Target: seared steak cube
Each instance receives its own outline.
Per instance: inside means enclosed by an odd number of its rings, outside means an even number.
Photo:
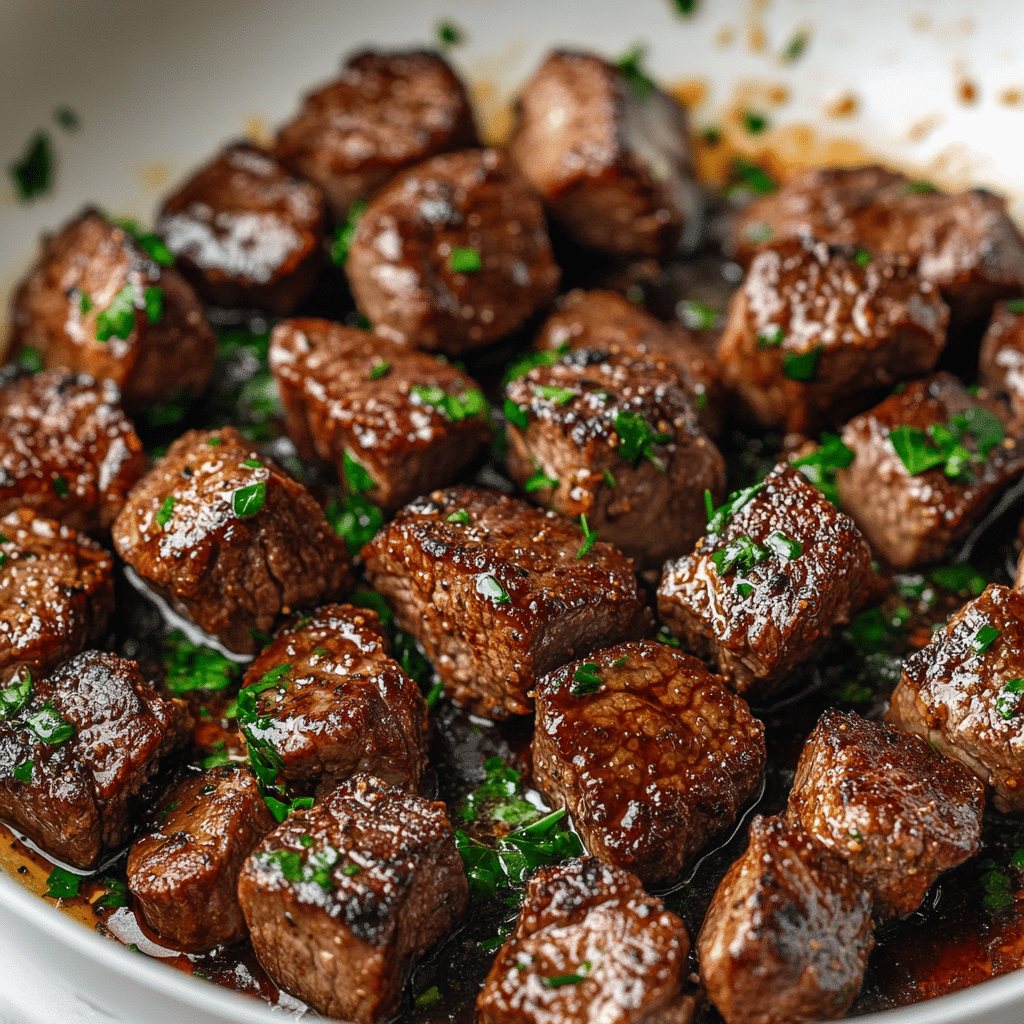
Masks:
[[[287,415],[287,429],[302,458],[333,464],[344,482],[348,462],[355,460],[369,475],[373,484],[364,492],[371,501],[392,511],[428,490],[449,484],[464,466],[474,458],[489,439],[487,402],[471,377],[446,362],[363,331],[316,319],[297,319],[279,323],[273,331],[269,359]]]
[[[592,661],[571,663],[536,681],[537,720],[533,743],[533,772],[536,783],[557,806],[567,806],[587,850],[601,860],[634,872],[646,886],[662,884],[675,880],[691,856],[734,822],[738,809],[758,787],[765,758],[763,725],[751,717],[745,701],[734,695],[695,658],[658,643],[643,641],[616,645],[594,654]]]
[[[113,527],[115,550],[141,578],[208,633],[218,636],[229,649],[247,654],[259,650],[253,632],[271,632],[279,618],[297,608],[314,605],[343,591],[349,580],[349,561],[344,541],[334,533],[311,494],[271,462],[257,458],[254,450],[232,426],[213,432],[190,431],[177,440],[137,486]]]
[[[128,884],[138,912],[162,939],[185,951],[198,952],[238,942],[247,934],[237,894],[238,875],[246,858],[276,823],[263,798],[255,776],[248,768],[225,766],[185,777],[169,789],[158,806],[155,830],[139,838],[132,847],[127,866]]]
[[[340,77],[308,95],[296,117],[282,128],[277,137],[275,155],[287,168],[322,188],[337,219],[343,220],[352,204],[371,195],[398,171],[441,152],[477,145],[470,100],[461,81],[439,55],[422,50],[391,53],[365,52],[355,55],[346,64]]]
[[[560,276],[551,253],[542,207],[529,185],[505,155],[489,150],[470,150],[434,157],[399,175],[371,200],[353,235],[346,270],[354,298],[379,334],[391,340],[424,350],[456,354],[483,346],[512,332],[554,297]]]
[[[97,384],[87,377],[61,369],[4,378],[0,390],[0,515],[22,507],[83,532],[106,533],[123,506],[129,491],[143,473],[147,462],[142,443],[121,408],[118,388],[109,381]]]
[[[762,698],[785,686],[797,665],[818,654],[835,628],[847,624],[869,599],[874,589],[870,548],[849,517],[841,513],[794,469],[781,463],[762,482],[734,495],[712,519],[694,553],[666,564],[658,593],[659,615],[694,652],[715,663],[737,693]]]
[[[341,785],[311,811],[294,813],[262,842],[243,867],[239,883],[239,897],[258,959],[274,981],[326,1016],[367,1024],[387,1019],[396,1011],[405,976],[413,961],[450,929],[468,901],[468,884],[444,806],[405,794],[370,776],[358,776]]]
[[[1024,439],[1012,432],[1008,437],[998,417],[1000,406],[983,394],[973,395],[951,374],[942,373],[914,383],[848,423],[841,434],[844,442],[855,454],[850,465],[836,474],[841,502],[874,547],[895,569],[906,569],[939,561],[955,541],[963,537],[1003,490],[1024,468]]]
[[[667,558],[689,552],[703,533],[706,517],[705,490],[718,502],[724,496],[725,464],[717,448],[700,429],[686,388],[673,363],[654,357],[609,356],[595,350],[577,350],[550,366],[537,366],[507,387],[508,437],[508,468],[510,476],[540,503],[573,517],[587,515],[588,526],[646,568],[659,568]]]
[[[786,812],[790,821],[799,824],[813,841],[844,860],[855,877],[871,892],[876,919],[884,920],[913,913],[938,875],[972,857],[979,850],[985,789],[961,764],[934,750],[919,738],[851,714],[826,710],[803,748]]]
[[[518,99],[518,121],[510,145],[510,153],[544,199],[554,220],[580,245],[607,252],[666,257],[676,249],[684,233],[692,234],[699,215],[699,193],[693,181],[686,111],[675,99],[646,80],[628,79],[618,68],[592,54],[557,50],[549,55],[526,84]]]
[[[36,678],[46,675],[60,664],[101,639],[114,606],[113,556],[93,541],[52,520],[39,517],[31,509],[21,508],[0,519],[0,686],[26,669]]]
[[[821,850],[799,829],[788,825],[781,819],[756,816],[751,824],[748,848],[718,886],[697,941],[701,981],[727,1024],[788,1024],[841,1018],[859,991],[873,942],[870,896],[840,861]]]
[[[25,834],[50,855],[82,869],[95,868],[104,853],[115,851],[135,830],[134,799],[165,757],[188,739],[193,724],[183,701],[163,697],[143,678],[137,665],[108,652],[87,651],[62,664],[50,677],[35,679],[25,670],[0,691],[0,818]]]
[[[982,343],[979,364],[979,383],[994,395],[1005,396],[1017,417],[1024,416],[1024,301],[1016,301],[997,304]]]
[[[651,628],[651,618],[630,561],[611,545],[598,541],[590,548],[579,528],[554,512],[545,513],[497,491],[455,487],[425,495],[404,508],[362,551],[368,579],[388,600],[402,629],[420,641],[451,696],[480,714],[496,718],[530,713],[533,703],[527,698],[536,678],[608,644],[640,637]]]
[[[194,291],[176,270],[157,261],[132,233],[93,210],[87,210],[53,237],[44,240],[43,255],[14,295],[11,344],[15,350],[29,345],[37,349],[46,367],[64,366],[119,385],[127,408],[140,409],[182,392],[195,396],[204,389],[214,368],[216,340]]]
[[[291,176],[269,153],[243,141],[230,145],[194,174],[164,202],[155,227],[176,259],[178,268],[206,301],[225,307],[259,307],[278,315],[286,315],[311,292],[323,263],[326,214],[323,194],[315,186]]]

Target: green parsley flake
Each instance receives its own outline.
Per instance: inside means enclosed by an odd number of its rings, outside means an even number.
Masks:
[[[624,655],[612,662],[613,667],[621,667],[628,663],[629,659],[629,655]]]
[[[651,451],[652,446],[670,441],[672,435],[668,433],[655,433],[643,415],[637,412],[621,411],[616,414],[614,422],[615,429],[619,436],[620,442],[616,450],[618,455],[625,460],[634,464],[642,457],[647,457],[660,471],[665,471],[665,466]]]
[[[736,583],[736,593],[741,597],[747,597],[754,592],[754,586],[746,582],[741,581]]]
[[[591,970],[592,964],[588,961],[584,961],[580,966],[577,973],[567,974],[550,977],[541,979],[544,987],[553,989],[571,985],[576,985],[586,980]]]
[[[779,531],[775,531],[765,539],[765,546],[780,557],[790,561],[802,555],[802,545]]]
[[[346,447],[343,453],[343,461],[342,474],[345,480],[349,492],[353,494],[359,494],[370,490],[377,486],[375,481],[363,464],[356,459]]]
[[[443,682],[439,681],[434,683],[426,697],[425,702],[428,709],[432,709],[437,704],[444,692],[444,686]]]
[[[483,575],[478,577],[476,589],[479,594],[490,599],[499,605],[503,605],[511,603],[511,599],[508,593],[494,576],[488,575]]]
[[[220,751],[199,760],[199,765],[204,769],[210,769],[220,767],[231,763],[230,757],[226,751]]]
[[[676,304],[676,314],[684,326],[691,330],[708,331],[713,330],[717,325],[719,318],[718,310],[712,306],[692,299],[685,299]]]
[[[1006,311],[1016,315],[1024,314],[1024,299],[1013,299],[1004,303]]]
[[[929,578],[932,582],[964,596],[969,595],[973,597],[980,596],[986,588],[988,581],[986,577],[968,564],[960,564],[937,568],[929,574]]]
[[[712,513],[712,500],[710,491],[705,491],[705,503],[708,514],[707,532],[711,535],[720,533],[732,516],[750,502],[764,486],[763,481],[730,494],[725,503]]]
[[[50,701],[46,701],[37,711],[25,717],[24,723],[35,735],[41,742],[51,745],[60,745],[73,737],[76,731],[74,725],[63,716]]]
[[[168,495],[163,501],[155,517],[157,525],[163,528],[169,523],[172,517],[176,501],[174,496]]]
[[[533,395],[551,402],[558,407],[563,406],[572,400],[576,395],[575,389],[570,388],[545,385],[538,385],[532,387]]]
[[[642,66],[646,51],[644,45],[638,44],[629,50],[616,62],[616,66],[629,88],[638,100],[645,101],[652,95],[656,87],[654,82],[644,70]]]
[[[569,691],[572,696],[581,697],[595,693],[600,687],[602,682],[597,662],[585,662],[576,669],[573,677],[575,684]]]
[[[521,357],[511,364],[504,377],[502,383],[506,386],[513,381],[519,379],[524,376],[532,369],[539,366],[552,366],[570,351],[570,345],[567,341],[560,344],[557,348],[531,352]]]
[[[12,776],[18,781],[27,784],[31,782],[33,768],[35,763],[33,759],[29,759],[19,765],[15,766],[12,770]]]
[[[79,893],[79,889],[82,877],[60,867],[54,867],[47,879],[47,887],[46,896],[59,899],[67,899],[77,897]]]
[[[756,335],[756,344],[758,349],[762,350],[779,347],[783,344],[785,336],[781,326],[773,325]]]
[[[586,514],[581,514],[580,519],[580,528],[584,537],[584,542],[576,553],[576,559],[581,559],[587,555],[592,549],[598,538],[598,531],[590,529],[587,519]]]
[[[697,8],[697,0],[670,0],[672,6],[678,14],[688,17],[693,15]]]
[[[238,665],[216,650],[192,643],[180,630],[174,630],[165,637],[162,642],[165,673],[164,685],[175,697],[196,691],[221,692],[229,688],[238,673]]]
[[[358,874],[362,872],[362,867],[351,862],[342,869],[343,874],[350,877]]]
[[[215,436],[207,439],[207,445],[215,447],[220,445],[223,443],[220,437]]]
[[[906,188],[907,192],[913,194],[935,194],[940,191],[933,183],[925,180],[911,181]]]
[[[462,29],[450,21],[446,20],[438,23],[436,31],[438,42],[443,46],[454,46],[459,45],[464,42],[465,36]]]
[[[1024,690],[1024,678],[1019,678],[1008,681],[1004,688],[1005,693],[1013,696],[1000,696],[996,701],[996,710],[1003,719],[1009,720],[1015,717],[1019,709],[1019,696]]]
[[[1000,635],[1002,631],[987,623],[978,630],[971,642],[971,649],[977,654],[985,654]]]
[[[253,458],[243,460],[242,465],[247,468],[258,469],[263,468],[263,463],[259,459]]]
[[[608,486],[613,488],[617,487],[616,479],[609,468],[605,468],[602,473],[602,477],[604,481]]]
[[[482,267],[482,261],[480,251],[473,247],[456,246],[452,248],[449,258],[449,264],[452,271],[456,273],[475,273],[480,271]]]
[[[144,292],[144,297],[147,320],[151,324],[157,324],[162,320],[164,313],[164,290],[160,287],[147,287]]]
[[[519,405],[509,398],[505,398],[503,409],[505,416],[509,423],[521,430],[527,429],[529,422],[529,414],[527,408]]]
[[[434,1005],[440,1001],[440,994],[437,986],[432,986],[416,996],[414,1001],[416,1008],[426,1008]]]
[[[751,134],[761,134],[768,128],[769,124],[767,116],[762,112],[750,110],[744,110],[741,115],[741,122],[744,129]]]
[[[435,385],[419,386],[410,387],[410,395],[414,396],[420,404],[440,409],[451,422],[459,422],[472,417],[486,417],[488,413],[488,405],[485,397],[479,389],[472,388],[459,395],[448,394],[440,387]]]
[[[28,202],[48,192],[51,188],[54,163],[50,140],[47,132],[39,131],[29,142],[21,158],[10,164],[8,169],[16,188],[19,199],[23,202]]]
[[[768,557],[767,552],[762,548],[746,533],[731,541],[723,548],[713,553],[712,560],[720,577],[737,568],[743,573],[748,572]]]
[[[854,460],[854,452],[836,435],[823,432],[820,446],[805,456],[792,462],[793,467],[798,469],[805,478],[820,490],[833,504],[838,505],[839,497],[836,481],[836,475],[839,469],[847,468]]]
[[[455,523],[463,525],[469,525],[471,521],[469,514],[466,509],[461,508],[458,510],[450,514],[446,517],[446,522],[451,523]]]
[[[548,487],[559,487],[559,481],[555,478],[546,475],[542,469],[538,469],[534,474],[525,481],[523,485],[524,489],[528,494]]]
[[[778,185],[763,168],[741,157],[734,157],[730,165],[730,178],[735,182],[736,187],[758,195],[767,195],[776,191]]]
[[[266,500],[267,486],[263,481],[234,490],[232,497],[232,508],[235,515],[239,518],[250,518],[256,515],[263,509]]]
[[[871,263],[872,259],[871,253],[864,249],[857,249],[852,260],[861,268],[866,268]]]
[[[784,63],[795,63],[803,54],[809,41],[810,33],[808,29],[800,29],[793,36],[782,52],[781,57]]]
[[[11,685],[0,691],[0,721],[12,717],[25,707],[30,698],[32,690],[32,682],[30,673],[26,669],[24,678],[14,681]]]
[[[915,475],[939,466],[943,467],[945,475],[960,482],[967,482],[973,477],[972,464],[983,463],[993,448],[1002,443],[1005,433],[1001,420],[984,408],[975,406],[951,417],[948,424],[932,423],[926,431],[904,424],[889,431],[889,442],[910,475]],[[971,442],[977,450],[975,454],[965,446]]]
[[[379,508],[362,495],[348,494],[340,500],[332,498],[325,509],[325,516],[334,529],[336,534],[344,539],[350,555],[356,556],[363,546],[370,541],[384,524],[384,514]]]
[[[336,229],[330,252],[331,261],[338,267],[344,267],[347,261],[352,241],[358,226],[359,220],[365,211],[367,206],[366,202],[361,199],[355,201],[348,209],[345,223]]]
[[[93,308],[93,303],[91,298],[87,292],[81,291],[79,294],[79,310],[82,315],[87,315]]]
[[[38,350],[32,346],[25,346],[20,352],[17,357],[19,366],[30,373],[39,373],[43,368],[43,360]]]
[[[392,365],[390,361],[383,359],[374,363],[369,372],[369,380],[376,381],[385,377],[390,371]]]
[[[714,147],[720,144],[722,140],[722,133],[721,129],[715,126],[708,126],[700,132],[700,137],[704,144],[710,147]]]
[[[818,345],[811,351],[800,354],[790,352],[784,353],[782,364],[783,373],[788,379],[803,383],[815,381],[819,366],[824,349],[824,345]]]
[[[108,307],[99,313],[96,319],[96,339],[104,343],[114,336],[125,341],[134,329],[136,324],[134,303],[136,294],[133,287],[129,282],[116,294]]]

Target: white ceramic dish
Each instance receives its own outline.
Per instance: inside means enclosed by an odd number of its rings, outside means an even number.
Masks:
[[[301,4],[270,4],[253,0],[181,0],[173,4],[139,0],[1,0],[0,5],[0,166],[10,164],[37,129],[48,128],[60,165],[53,194],[28,205],[18,205],[6,176],[0,184],[0,303],[6,317],[7,294],[32,257],[40,233],[61,223],[87,202],[146,220],[167,188],[232,136],[271,130],[294,109],[302,92],[334,74],[341,55],[359,46],[430,43],[439,19],[454,19],[468,35],[451,57],[475,85],[486,123],[500,124],[509,97],[550,45],[571,43],[615,55],[639,40],[649,44],[648,66],[662,80],[700,79],[707,99],[693,113],[696,125],[713,123],[741,96],[762,97],[770,86],[783,86],[788,100],[768,110],[779,129],[775,143],[804,153],[874,153],[948,185],[987,184],[1010,194],[1019,213],[1024,192],[1020,142],[1024,119],[1024,58],[1017,0],[935,0],[916,4],[895,0],[703,0],[694,19],[681,19],[667,0],[520,0],[517,4],[472,0],[306,0]],[[34,897],[12,880],[0,876],[0,1024],[83,1024],[110,1020],[136,1024],[251,1024],[282,1019],[283,1013],[178,973],[102,939]],[[1024,1020],[1024,971],[939,1000],[859,1020],[867,1024],[1018,1024]],[[807,50],[793,65],[779,59],[787,43],[804,26],[810,31]],[[66,134],[52,122],[53,110],[66,103],[82,118],[79,131]],[[837,119],[825,113],[847,95],[856,100],[854,116]],[[816,140],[812,146],[793,125],[813,125]],[[852,141],[829,149],[822,140],[836,136]]]

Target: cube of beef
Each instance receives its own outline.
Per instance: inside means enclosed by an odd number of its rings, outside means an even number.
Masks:
[[[244,684],[256,693],[256,721],[242,727],[251,746],[273,746],[281,774],[288,782],[332,786],[356,773],[368,773],[408,791],[416,793],[426,763],[429,734],[426,703],[418,687],[389,655],[389,645],[376,613],[348,605],[329,605],[284,628],[248,669]]]
[[[794,469],[781,463],[762,482],[732,496],[712,519],[694,553],[666,564],[658,593],[659,615],[694,652],[717,665],[736,692],[762,699],[789,683],[794,669],[821,651],[834,629],[847,623],[875,594],[870,549],[855,525]]]
[[[796,240],[765,249],[754,258],[742,288],[734,295],[718,352],[725,384],[735,391],[750,414],[764,426],[804,432],[824,424],[838,423],[879,399],[896,381],[920,376],[933,368],[945,343],[948,310],[935,287],[907,269],[906,259],[829,248],[822,243]]]
[[[127,864],[128,885],[138,911],[148,926],[166,941],[186,951],[199,952],[240,941],[247,933],[237,894],[238,872],[253,849],[277,824],[263,798],[255,776],[248,768],[225,766],[184,777],[167,791],[157,809],[155,830],[139,838],[132,847]]]
[[[51,856],[83,869],[95,868],[104,854],[115,850],[131,836],[136,826],[137,795],[159,766],[162,759],[188,740],[193,724],[183,701],[163,697],[142,676],[137,665],[110,653],[87,651],[66,662],[48,677],[35,679],[25,670],[0,692],[0,818],[19,830]]]
[[[380,335],[419,349],[456,354],[486,345],[511,333],[553,298],[561,275],[553,259],[540,200],[508,158],[494,150],[470,150],[434,157],[399,175],[371,200],[353,235],[346,270],[354,298]]]
[[[851,714],[826,710],[802,751],[786,814],[791,823],[798,824],[814,842],[845,861],[853,875],[871,892],[875,917],[882,921],[907,915],[915,910],[938,875],[970,858],[979,850],[985,789],[961,764],[933,750],[919,738]]]
[[[476,382],[452,365],[369,333],[321,320],[301,319],[280,322],[273,331],[269,359],[286,411],[288,432],[303,459],[333,464],[343,482],[351,475],[351,459],[365,469],[372,481],[365,492],[370,501],[391,510],[436,487],[448,485],[489,440],[488,405]]]
[[[324,196],[315,186],[292,176],[269,154],[246,142],[231,144],[200,169],[164,201],[155,227],[176,259],[178,268],[206,301],[225,307],[258,307],[278,315],[288,315],[310,292],[323,265],[326,216]]]
[[[997,304],[982,343],[979,364],[979,383],[994,395],[1008,401],[1016,417],[1024,417],[1024,302],[1019,300]]]
[[[566,806],[588,851],[602,860],[634,872],[647,887],[674,881],[693,854],[734,823],[738,810],[758,786],[765,757],[763,724],[752,718],[744,700],[734,695],[695,658],[658,643],[640,641],[616,645],[594,654],[592,661],[571,663],[536,681],[537,720],[533,743],[534,781],[557,806]]]
[[[35,347],[47,367],[67,367],[119,385],[127,408],[137,411],[181,393],[194,396],[203,391],[213,371],[217,342],[193,289],[173,267],[156,236],[139,236],[89,208],[44,242],[42,256],[15,293],[12,310],[11,348]]]
[[[52,520],[39,517],[31,509],[21,508],[0,519],[0,686],[27,669],[35,679],[48,674],[60,664],[101,639],[114,606],[113,556],[93,541]]]
[[[514,931],[498,953],[477,1001],[478,1020],[483,1024],[685,1024],[693,1018],[695,998],[684,991],[689,939],[684,923],[657,898],[647,895],[634,875],[591,858],[576,858],[557,866],[542,868],[532,876]]]
[[[1013,430],[1008,436],[997,414],[1003,410],[983,392],[973,396],[963,384],[950,374],[941,373],[913,383],[846,425],[841,438],[854,453],[852,464],[836,473],[841,502],[874,547],[894,568],[905,569],[940,561],[954,542],[963,537],[1009,483],[1024,471],[1024,439]]]
[[[370,776],[358,776],[341,785],[312,810],[294,813],[259,845],[243,867],[239,883],[239,897],[258,959],[274,981],[326,1016],[367,1024],[387,1019],[396,1012],[402,987],[411,963],[450,929],[468,903],[468,884],[444,806],[405,794]]]
[[[557,50],[548,56],[523,88],[517,102],[518,117],[509,152],[542,196],[553,218],[575,242],[604,252],[666,257],[699,228],[700,194],[693,180],[686,111],[679,102],[644,78],[627,78],[620,69],[592,54]]]
[[[404,508],[362,551],[370,584],[387,598],[402,629],[420,641],[451,696],[481,714],[498,718],[531,712],[534,679],[574,659],[622,640],[639,638],[651,628],[651,618],[630,561],[611,545],[598,541],[590,549],[578,527],[555,513],[545,513],[500,492],[455,486],[423,497]]]
[[[725,463],[717,448],[700,429],[685,386],[674,365],[663,358],[614,356],[592,350],[577,350],[550,366],[538,366],[508,385],[508,474],[539,502],[574,518],[586,514],[589,527],[646,568],[659,568],[667,558],[689,552],[702,534],[706,519],[705,490],[718,502],[725,493]]]
[[[954,615],[925,648],[912,655],[904,664],[900,681],[892,696],[886,720],[898,728],[925,738],[934,748],[966,765],[989,789],[995,807],[1010,814],[1024,809],[1024,737],[1020,726],[1024,703],[1020,695],[1024,690],[1024,594],[994,584]]]
[[[748,850],[731,867],[716,891],[697,941],[701,981],[727,1024],[790,1024],[842,1018],[859,991],[873,942],[870,896],[842,863],[819,848],[799,829],[788,825],[781,819],[756,816],[750,826]]]
[[[208,633],[213,634],[234,652],[253,653],[260,647],[252,634],[272,631],[279,618],[297,608],[317,604],[342,592],[351,578],[346,546],[326,521],[322,510],[306,489],[267,460],[262,460],[233,426],[210,432],[190,431],[177,440],[137,486],[113,527],[115,550],[141,578]]]
[[[36,374],[6,375],[0,379],[0,515],[22,507],[80,531],[105,534],[124,505],[129,491],[145,470],[147,462],[142,443],[121,408],[118,388],[109,381],[97,384],[87,377],[59,369]]]
[[[366,51],[353,56],[345,66],[340,77],[308,95],[297,115],[279,131],[274,155],[290,170],[322,188],[337,220],[343,220],[354,202],[367,198],[397,172],[438,153],[477,145],[470,99],[462,82],[439,55],[425,50],[388,53]]]

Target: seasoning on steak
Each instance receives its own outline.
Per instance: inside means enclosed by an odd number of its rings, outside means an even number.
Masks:
[[[0,379],[0,513],[5,515],[20,507],[83,532],[106,533],[124,504],[129,491],[145,470],[147,460],[141,441],[121,409],[118,387],[108,381],[96,384],[88,377],[57,368],[37,374],[4,374]]]
[[[314,185],[291,176],[270,154],[244,141],[230,145],[195,173],[164,201],[155,228],[176,258],[176,266],[206,301],[228,308],[257,307],[278,315],[287,315],[311,292],[323,263],[326,216],[324,196]]]
[[[296,319],[278,323],[272,334],[269,359],[286,411],[288,432],[303,459],[334,465],[342,482],[351,474],[345,469],[353,459],[368,473],[373,483],[364,491],[369,500],[391,511],[433,488],[449,484],[489,441],[488,404],[475,381],[451,364],[367,332],[316,319]]]
[[[854,524],[793,468],[781,463],[759,484],[733,495],[707,525],[707,532],[692,554],[666,564],[658,592],[659,615],[695,653],[716,665],[736,692],[760,700],[790,683],[795,667],[820,653],[834,629],[847,623],[872,597],[875,587],[870,548]]]
[[[25,669],[0,692],[0,818],[25,834],[47,854],[82,869],[94,868],[105,853],[115,851],[136,829],[137,795],[159,766],[160,761],[189,738],[193,724],[183,701],[162,697],[141,674],[137,665],[108,652],[87,651],[67,661],[48,677],[35,679]]]
[[[695,658],[653,641],[622,643],[594,654],[591,661],[571,663],[536,681],[537,720],[533,743],[533,777],[555,805],[567,807],[587,850],[603,861],[634,872],[647,887],[674,881],[693,854],[734,822],[739,808],[757,788],[765,758],[763,725],[751,717],[745,701],[733,694]]]
[[[592,858],[575,858],[560,865],[541,868],[532,876],[514,931],[498,953],[476,1004],[480,1024],[689,1024],[695,1008],[694,996],[684,992],[689,939],[684,923],[657,898],[646,894],[636,876]]]
[[[345,782],[311,810],[294,813],[259,845],[241,870],[239,897],[258,959],[274,981],[324,1015],[363,1024],[385,1020],[395,1013],[405,977],[413,961],[450,929],[468,902],[468,884],[444,805],[406,794],[364,774]]]
[[[727,1024],[797,1024],[842,1018],[859,991],[873,942],[870,897],[841,861],[822,850],[799,829],[778,818],[756,816],[751,823],[748,849],[723,878],[709,907],[697,943],[701,982]]]
[[[979,364],[979,383],[994,395],[1006,398],[1016,417],[1024,417],[1024,302],[1016,300],[997,304],[982,343]]]
[[[236,892],[240,868],[253,849],[276,824],[264,800],[254,774],[246,767],[224,766],[182,778],[166,792],[157,808],[155,829],[137,840],[132,847],[127,864],[128,885],[139,913],[160,938],[188,952],[200,952],[241,941],[247,932]]]
[[[846,425],[841,438],[854,453],[852,464],[838,472],[836,479],[842,504],[877,551],[895,568],[904,569],[940,561],[953,543],[964,536],[1010,482],[1024,471],[1024,440],[1011,425],[1009,435],[998,418],[1000,406],[983,392],[973,394],[953,375],[942,373],[913,383]],[[945,458],[938,442],[943,443],[951,458]]]
[[[281,615],[331,599],[345,589],[350,577],[347,547],[326,521],[322,510],[305,488],[267,460],[261,459],[234,427],[211,431],[190,431],[177,440],[137,486],[113,527],[115,550],[141,578],[208,633],[217,636],[230,650],[252,654],[260,648],[253,632],[270,633]]]
[[[554,51],[543,62],[519,94],[516,123],[509,152],[544,199],[553,219],[579,245],[606,252],[669,257],[684,238],[699,230],[700,194],[693,180],[686,111],[678,101],[641,76],[627,77],[615,66],[588,52]]]
[[[920,738],[850,714],[827,709],[803,747],[786,814],[791,823],[800,825],[814,842],[845,861],[854,876],[872,893],[874,917],[882,921],[913,913],[938,875],[972,857],[979,850],[985,789],[961,764],[934,750]]]
[[[203,391],[214,369],[217,342],[193,289],[175,269],[156,260],[133,233],[92,209],[88,209],[44,241],[42,256],[18,289],[13,300],[11,351],[33,346],[47,367],[68,367],[100,380],[112,380],[121,390],[126,407],[136,411],[179,394],[194,396]]]
[[[354,231],[346,267],[353,296],[378,333],[392,341],[425,350],[456,354],[484,346],[511,333],[554,297],[561,273],[553,260],[541,203],[507,156],[491,149],[463,151],[434,157],[398,175],[372,199]]]
[[[337,220],[344,220],[352,204],[370,196],[398,171],[436,154],[478,144],[470,101],[463,84],[441,56],[427,50],[384,53],[365,51],[350,58],[340,77],[308,95],[297,115],[279,131],[274,155],[285,167],[322,188]]]

